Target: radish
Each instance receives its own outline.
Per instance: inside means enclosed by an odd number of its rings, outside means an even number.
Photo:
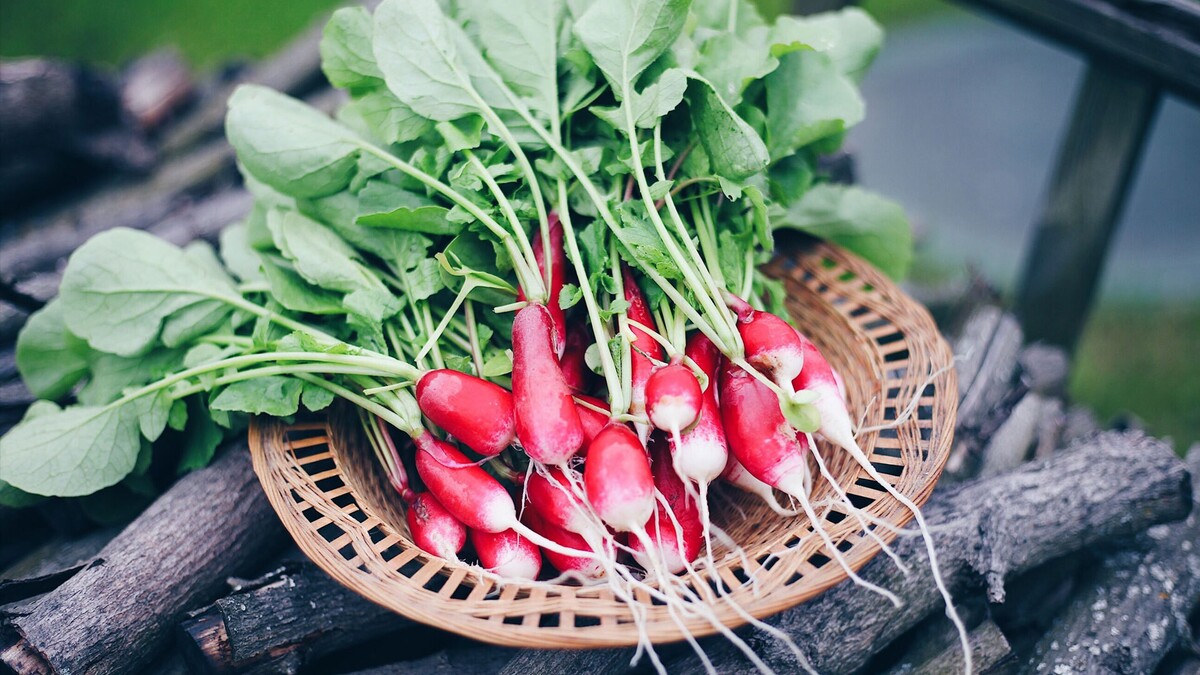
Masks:
[[[851,419],[846,405],[843,387],[839,385],[839,379],[828,362],[813,343],[801,333],[793,329],[803,351],[804,367],[793,380],[794,391],[807,390],[815,393],[819,396],[813,403],[820,416],[820,433],[835,444],[848,450],[852,448],[861,452],[853,433]]]
[[[585,443],[579,454],[585,457],[587,446],[595,437],[610,421],[609,414],[600,412],[597,408],[607,410],[610,406],[604,401],[595,397],[583,395],[576,395],[576,406],[583,428]]]
[[[597,436],[588,447],[588,458],[584,472],[584,483],[588,501],[603,521],[618,531],[630,531],[642,535],[642,527],[652,514],[655,507],[653,478],[646,450],[636,434],[624,425],[610,422]]]
[[[457,519],[429,492],[423,492],[415,495],[407,505],[405,516],[414,543],[424,551],[451,561],[457,561],[457,553],[463,549],[467,539],[467,528]]]
[[[673,363],[655,370],[647,381],[645,390],[646,408],[650,421],[657,429],[671,433],[677,440],[682,430],[694,424],[700,415],[703,393],[695,375],[681,363]]]
[[[716,346],[702,333],[697,332],[688,341],[684,354],[704,373],[708,380],[708,387],[703,391],[698,419],[691,427],[682,433],[679,443],[672,445],[673,464],[682,479],[704,485],[716,479],[725,468],[728,458],[728,452],[717,399],[718,366],[722,357]]]
[[[554,353],[552,345],[552,322],[550,312],[542,305],[528,305],[517,312],[512,328],[513,360],[512,380],[516,422],[516,435],[527,454],[536,461],[548,465],[561,465],[574,455],[584,441],[584,433],[578,412]]]
[[[417,383],[416,396],[421,412],[439,427],[478,453],[489,456],[498,454],[512,443],[516,435],[516,424],[512,394],[499,385],[462,372],[446,369],[426,372]]]
[[[797,515],[799,511],[786,509],[778,502],[773,488],[750,474],[734,455],[729,455],[727,464],[721,475],[723,480],[743,491],[759,496],[770,508],[781,516],[790,517]]]
[[[418,473],[428,488],[449,513],[469,528],[495,534],[512,528],[541,547],[553,548],[566,555],[589,555],[585,552],[563,547],[538,535],[519,522],[513,500],[500,482],[450,444],[435,438],[432,434],[422,430],[413,439],[417,446],[416,463]]]
[[[556,213],[552,212],[548,215],[550,238],[550,271],[547,275],[545,247],[540,230],[535,232],[532,244],[535,261],[543,278],[548,280],[548,299],[545,306],[551,315],[552,328],[552,344],[557,357],[562,357],[567,340],[567,335],[565,313],[560,304],[561,293],[565,282],[567,265],[563,240],[563,229]],[[519,289],[517,299],[522,302],[527,299],[523,289]]]
[[[565,347],[559,363],[568,386],[575,394],[581,394],[587,391],[592,374],[586,363],[586,351],[589,345],[588,337],[591,333],[586,329],[586,324],[567,332]]]
[[[531,529],[545,537],[564,546],[585,550],[591,548],[587,541],[578,534],[553,525],[546,521],[537,509],[525,510],[524,519]],[[596,558],[563,555],[548,549],[543,552],[551,565],[561,572],[580,576],[590,579],[596,579],[604,575],[605,566]]]
[[[536,579],[541,568],[542,558],[540,549],[529,539],[511,529],[496,533],[472,529],[471,534],[471,542],[479,558],[482,567],[506,579],[514,579],[531,580]]]
[[[704,526],[701,520],[701,513],[696,501],[689,498],[687,488],[671,465],[669,445],[665,437],[656,434],[651,436],[650,451],[653,463],[652,470],[654,484],[666,503],[659,503],[654,514],[645,525],[650,541],[654,543],[667,571],[675,575],[683,571],[699,556],[703,541]],[[636,540],[629,544],[637,561],[645,567],[648,560],[643,543]]]
[[[801,374],[805,362],[803,345],[796,330],[781,318],[767,312],[751,310],[739,317],[737,327],[745,347],[746,361],[786,390],[791,390],[793,380]]]
[[[635,336],[631,343],[630,358],[630,370],[632,383],[630,413],[639,417],[645,414],[646,395],[645,390],[649,379],[656,368],[655,361],[663,361],[663,350],[661,345],[643,330],[630,325],[630,330]],[[627,318],[648,327],[654,327],[654,320],[646,301],[628,266],[622,265],[624,296],[629,305],[626,311]],[[644,425],[638,425],[638,434],[644,443],[649,434],[649,428]]]
[[[526,494],[532,507],[547,524],[576,533],[584,533],[593,529],[593,523],[586,515],[586,507],[580,498],[573,492],[567,479],[560,468],[552,467],[542,472],[532,473],[526,482]]]

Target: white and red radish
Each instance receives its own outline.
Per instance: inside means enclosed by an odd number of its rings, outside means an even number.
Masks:
[[[745,360],[785,390],[792,390],[792,381],[802,373],[805,360],[803,345],[796,330],[781,318],[767,312],[756,310],[750,310],[739,316],[737,327],[745,348]]]
[[[655,509],[654,484],[647,452],[636,433],[623,424],[610,423],[590,442],[583,477],[587,500],[598,516],[608,525],[618,531],[638,532]]]
[[[575,395],[577,409],[583,428],[585,443],[579,452],[580,456],[586,457],[586,448],[596,436],[610,421],[610,413],[600,411],[609,409],[608,403],[598,398],[580,394]]]
[[[535,506],[526,510],[523,519],[531,529],[545,537],[563,546],[584,550],[591,550],[591,546],[581,535],[554,525],[544,519]],[[543,552],[546,558],[554,568],[563,573],[580,576],[586,579],[598,579],[604,575],[605,567],[597,557],[567,556],[546,548]]]
[[[716,479],[725,469],[729,455],[717,397],[719,364],[722,358],[718,349],[706,336],[698,332],[689,337],[684,353],[707,378],[708,386],[702,391],[698,419],[692,425],[681,433],[679,443],[672,443],[672,463],[681,478],[699,484],[707,484]]]
[[[421,412],[435,424],[471,449],[485,456],[497,455],[512,443],[517,434],[512,393],[497,384],[459,371],[446,369],[428,371],[417,381],[416,396]]]
[[[513,359],[512,381],[516,423],[516,435],[526,453],[535,461],[552,466],[561,465],[571,458],[584,442],[584,432],[576,406],[558,363],[552,344],[552,322],[550,312],[542,305],[528,305],[517,312],[512,327]]]
[[[444,507],[430,491],[417,494],[407,503],[405,517],[410,532],[416,545],[423,550],[448,560],[455,560],[467,541],[467,528]]]
[[[660,430],[668,432],[677,438],[681,431],[693,425],[700,416],[703,392],[695,374],[681,363],[675,362],[655,370],[648,379],[645,388],[646,412],[653,426]]]
[[[563,228],[556,213],[551,212],[548,216],[550,239],[549,247],[550,253],[549,259],[550,269],[548,275],[546,268],[547,260],[545,243],[539,230],[535,232],[532,244],[535,261],[543,279],[548,281],[548,296],[545,306],[551,315],[552,331],[552,345],[557,358],[564,354],[568,334],[565,313],[560,304],[560,298],[565,283],[567,267],[565,251],[563,244]],[[517,297],[518,301],[526,301],[524,289],[520,289]]]
[[[774,511],[778,514],[785,517],[791,517],[798,515],[799,511],[785,508],[779,502],[772,487],[755,477],[731,454],[728,458],[726,467],[721,474],[722,479],[740,490],[757,495]]]
[[[656,546],[658,555],[668,573],[677,574],[687,569],[698,557],[704,544],[704,525],[701,519],[701,510],[696,500],[691,498],[685,485],[673,468],[667,437],[655,434],[651,436],[650,449],[654,485],[662,497],[654,513],[644,526],[650,541]],[[649,566],[650,558],[646,555],[643,542],[635,539],[629,543],[635,558],[644,568]]]
[[[630,331],[634,337],[630,346],[631,398],[629,412],[636,417],[642,417],[646,411],[646,386],[656,367],[655,361],[662,361],[664,357],[663,348],[652,336],[636,326],[630,326]],[[630,269],[626,266],[622,266],[624,296],[629,305],[626,311],[626,317],[630,320],[652,329],[655,325],[651,311]],[[644,444],[649,434],[649,427],[638,424],[638,434]]]
[[[567,331],[565,347],[559,362],[565,380],[571,391],[577,395],[584,394],[588,390],[592,374],[586,362],[586,352],[589,345],[590,331],[585,323]]]
[[[527,537],[511,529],[500,532],[490,532],[472,529],[470,534],[470,538],[480,562],[481,567],[506,579],[529,580],[536,579],[540,571],[542,562],[541,550]]]

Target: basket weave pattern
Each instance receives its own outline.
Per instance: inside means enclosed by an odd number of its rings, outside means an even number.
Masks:
[[[497,583],[464,564],[447,561],[419,550],[407,536],[399,501],[366,444],[353,417],[334,413],[322,422],[288,425],[268,417],[255,420],[249,432],[254,467],[274,508],[301,549],[331,576],[369,599],[418,621],[500,645],[572,648],[635,645],[638,634],[629,609],[604,586]],[[771,263],[768,272],[785,280],[789,312],[844,378],[851,415],[868,427],[889,423],[917,400],[913,414],[895,428],[860,435],[859,443],[879,472],[917,504],[925,503],[949,454],[957,400],[952,355],[927,312],[871,266],[833,246],[815,243]],[[847,578],[847,572],[822,553],[823,545],[805,517],[781,518],[757,497],[726,488],[713,497],[713,520],[744,548],[756,580],[757,594],[737,556],[719,563],[719,572],[734,600],[755,617],[765,617],[805,601]],[[912,514],[868,476],[848,454],[821,441],[818,448],[829,470],[856,506],[877,518],[899,526],[910,520]],[[858,569],[881,550],[839,503],[819,508],[826,528],[850,565]],[[649,638],[658,643],[682,639],[680,627],[664,608],[642,595]],[[837,498],[828,482],[819,478],[814,483],[812,502],[819,505]],[[718,618],[731,627],[745,622],[725,602],[713,602]],[[717,632],[709,622],[696,618],[684,624],[696,636]],[[699,596],[713,598],[712,586],[692,585]],[[885,541],[893,538],[884,527],[875,530]]]

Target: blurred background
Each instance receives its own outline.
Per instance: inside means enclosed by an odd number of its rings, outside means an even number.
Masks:
[[[1009,295],[1045,190],[1084,65],[1077,57],[989,17],[977,15],[940,0],[868,0],[862,5],[888,28],[887,44],[863,86],[868,109],[867,120],[850,134],[847,147],[855,157],[859,182],[904,204],[920,237],[915,282],[953,284],[977,273]],[[1132,413],[1155,435],[1172,436],[1180,453],[1200,438],[1200,166],[1200,111],[1169,96],[1160,110],[1109,255],[1097,304],[1080,345],[1070,387],[1073,398],[1094,408],[1103,421]],[[180,1],[0,0],[0,57],[47,55],[116,68],[158,47],[173,46],[195,70],[220,69],[270,54],[341,2],[333,0]],[[781,0],[759,0],[764,13],[775,14],[792,4]]]

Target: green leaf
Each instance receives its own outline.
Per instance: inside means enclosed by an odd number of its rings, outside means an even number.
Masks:
[[[799,50],[780,56],[780,66],[765,78],[767,97],[767,132],[772,159],[780,159],[813,142],[842,133],[863,119],[864,105],[855,85],[839,71],[829,55],[820,52]]]
[[[235,223],[224,228],[220,234],[220,251],[221,257],[228,268],[237,278],[244,282],[257,282],[265,279],[260,268],[260,260],[258,254],[250,244],[248,226],[244,223]]]
[[[692,5],[692,11],[696,18],[698,26],[713,31],[729,31],[740,32],[746,29],[765,25],[763,20],[754,3],[744,0],[695,0]]]
[[[327,389],[309,382],[304,382],[303,389],[301,395],[301,402],[306,409],[313,412],[317,412],[326,408],[333,403],[335,395]]]
[[[629,101],[624,101],[619,108],[592,108],[592,112],[623,133],[626,125],[626,107],[630,108],[636,127],[649,129],[654,127],[658,120],[676,108],[682,100],[687,86],[687,76],[681,69],[673,68],[664,72],[657,81],[647,87],[640,93],[634,91]]]
[[[79,402],[88,405],[100,405],[109,403],[119,398],[122,392],[130,388],[142,386],[176,371],[184,356],[184,351],[177,349],[155,349],[144,355],[133,357],[123,357],[112,354],[96,353],[91,362],[91,371],[87,383],[80,389],[78,396]]]
[[[559,304],[561,309],[566,310],[576,305],[582,298],[582,290],[576,284],[564,284],[561,291],[559,299]]]
[[[139,397],[129,404],[135,410],[142,435],[147,441],[156,441],[166,428],[172,407],[173,399],[168,390],[164,389],[152,394]]]
[[[700,57],[695,67],[696,71],[712,84],[715,91],[733,107],[741,102],[743,92],[748,84],[763,77],[778,67],[778,60],[771,54],[768,29],[760,26],[749,29],[743,34],[725,32],[717,34],[705,41],[700,50]]]
[[[339,118],[348,121],[356,117],[362,122],[368,135],[385,144],[403,143],[421,138],[433,128],[433,124],[427,119],[421,116],[386,89],[368,92],[347,103],[339,113]]]
[[[462,224],[449,221],[447,217],[448,209],[438,205],[424,196],[405,190],[385,181],[373,180],[359,193],[359,203],[357,223],[374,227],[385,227],[436,235],[457,235],[462,229]]]
[[[707,154],[712,172],[719,176],[735,181],[740,181],[764,169],[770,160],[766,145],[755,130],[740,117],[713,88],[712,84],[698,75],[693,75],[688,90],[688,98],[694,127]]]
[[[67,394],[88,371],[90,351],[86,343],[71,333],[64,323],[63,302],[55,299],[30,316],[18,334],[15,353],[16,366],[29,390],[38,398],[55,400]]]
[[[487,359],[483,366],[482,376],[486,378],[494,378],[506,375],[512,372],[513,365],[511,350],[500,350]]]
[[[132,471],[141,447],[141,434],[137,418],[131,406],[89,406],[72,406],[64,409],[44,410],[35,416],[28,416],[0,439],[0,479],[21,490],[38,495],[67,497],[85,495],[115,484]]]
[[[226,303],[238,297],[230,279],[172,245],[142,231],[116,228],[93,237],[73,254],[64,273],[59,300],[67,327],[97,350],[127,356],[141,353],[158,338],[166,319],[187,308],[189,322],[232,309]],[[190,323],[183,323],[172,329],[172,335],[181,336]]]
[[[349,129],[300,101],[258,85],[241,85],[229,99],[229,109],[226,119],[226,135],[236,152],[240,163],[250,174],[271,188],[290,196],[308,198],[329,195],[344,189],[355,175],[362,140]]]
[[[320,43],[321,67],[327,78],[334,86],[353,90],[372,89],[383,85],[383,76],[374,62],[372,47],[372,26],[370,13],[363,7],[345,7],[334,12],[325,26]]]
[[[467,20],[467,32],[481,45],[484,57],[515,93],[525,101],[529,108],[548,120],[557,119],[559,103],[558,82],[558,41],[561,23],[565,9],[562,0],[511,0],[501,3],[490,0],[462,0],[456,4],[458,16]]]
[[[665,278],[671,280],[683,279],[683,274],[674,260],[666,249],[661,239],[646,215],[644,205],[640,202],[624,202],[616,209],[621,224],[614,232],[621,244],[620,251],[630,264],[639,267],[653,269]]]
[[[900,279],[906,274],[912,258],[912,236],[910,226],[902,208],[896,203],[856,187],[826,184],[814,187],[788,209],[783,219],[774,221],[775,228],[794,228],[833,242],[863,257],[893,278]]]
[[[339,294],[330,292],[320,287],[307,283],[304,278],[290,269],[284,267],[271,260],[263,258],[262,268],[274,299],[285,308],[292,311],[316,314],[340,314],[345,311]]]
[[[351,312],[379,322],[399,310],[399,303],[378,278],[371,273],[357,258],[355,251],[333,231],[320,223],[296,212],[275,210],[268,214],[268,224],[277,245],[287,258],[292,261],[298,273],[309,282],[323,288],[345,293],[344,303]]]
[[[639,75],[676,41],[685,25],[691,0],[608,0],[592,4],[574,25],[574,32],[604,75],[618,101],[626,89],[631,90]]]
[[[252,414],[266,414],[278,417],[294,415],[298,409],[304,382],[298,379],[282,376],[265,376],[233,383],[223,389],[208,405],[211,409],[229,412],[242,412]]]
[[[883,30],[867,13],[856,7],[850,7],[840,11],[818,14],[806,17],[780,17],[772,29],[770,43],[777,46],[775,51],[789,50],[798,44],[827,54],[840,72],[856,82],[860,81],[880,49],[883,39]]]
[[[19,489],[1,480],[0,481],[0,506],[4,506],[18,509],[33,506],[45,500],[44,496],[32,494]]]
[[[450,121],[481,112],[486,108],[506,110],[512,106],[496,83],[499,78],[459,26],[445,16],[435,0],[384,0],[374,14],[374,53],[389,89],[402,101],[419,114],[434,121]]]

